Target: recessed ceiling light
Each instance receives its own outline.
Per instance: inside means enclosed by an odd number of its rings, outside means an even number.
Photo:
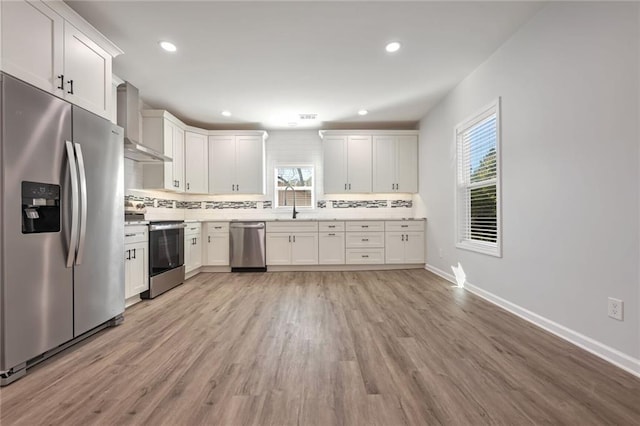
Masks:
[[[358,111],[358,115],[363,116],[368,114],[368,110],[364,109],[362,109]]]
[[[385,50],[390,53],[392,53],[397,51],[400,49],[401,45],[399,42],[391,42],[386,45]]]
[[[173,52],[177,51],[177,47],[172,43],[167,41],[163,41],[159,42],[160,46],[165,50],[169,52]]]
[[[221,114],[226,117],[230,117],[232,115],[230,111],[225,110],[224,112],[223,110]]]

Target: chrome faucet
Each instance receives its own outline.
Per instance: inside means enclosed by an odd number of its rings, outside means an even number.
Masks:
[[[281,176],[278,176],[278,180],[286,184],[285,193],[285,207],[287,204],[286,191],[290,188],[293,192],[293,206],[292,219],[296,219],[297,214],[296,207],[296,195],[295,190],[291,184]]]

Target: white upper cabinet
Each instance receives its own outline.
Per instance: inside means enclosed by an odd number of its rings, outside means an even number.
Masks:
[[[266,132],[262,131],[232,132],[212,131],[209,137],[208,151],[209,163],[209,194],[264,194],[264,169]]]
[[[63,44],[64,22],[63,18],[41,2],[11,1],[2,1],[0,4],[2,16],[2,70],[39,88],[62,97],[63,91],[59,89],[60,83],[58,76],[63,74]]]
[[[110,118],[112,100],[111,95],[112,57],[89,38],[69,23],[65,23],[64,68],[64,97],[70,102],[106,118]]]
[[[173,160],[160,164],[144,164],[143,183],[145,189],[159,189],[180,192],[185,192],[185,173],[184,169],[185,133],[182,123],[165,110],[143,110],[142,114],[143,118],[143,144],[164,154]]]
[[[185,131],[185,172],[186,192],[191,193],[204,194],[208,192],[208,144],[206,134],[197,133],[190,131]]]
[[[323,137],[324,165],[324,193],[364,193],[371,192],[372,187],[371,180],[372,155],[371,136],[349,135],[328,135]]]
[[[324,193],[383,193],[396,192],[415,193],[418,188],[418,132],[405,130],[396,131],[376,130],[333,130],[320,132],[323,141],[324,163]]]
[[[347,142],[347,136],[328,136],[323,139],[324,165],[324,193],[341,193],[347,191],[347,185],[346,162],[347,156],[346,152]]]
[[[112,58],[122,53],[119,49],[92,27],[81,17],[61,1],[52,1],[46,2],[17,0],[0,2],[1,12],[1,35],[2,41],[1,66],[3,71],[105,118],[110,119],[112,98],[111,94],[112,66]]]
[[[418,146],[417,135],[373,135],[373,192],[379,193],[390,192],[396,192],[415,193],[418,189]]]

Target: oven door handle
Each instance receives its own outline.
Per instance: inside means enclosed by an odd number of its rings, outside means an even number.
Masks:
[[[168,224],[150,225],[149,227],[149,231],[156,231],[163,230],[176,229],[185,228],[187,225],[183,223],[179,223],[181,224]]]

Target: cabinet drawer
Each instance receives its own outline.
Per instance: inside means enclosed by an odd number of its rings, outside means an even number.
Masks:
[[[287,233],[310,232],[318,232],[318,223],[314,221],[287,221],[277,222],[274,221],[266,223],[266,233]]]
[[[208,233],[224,233],[228,234],[229,232],[229,223],[227,222],[208,222],[207,225]]]
[[[384,251],[383,247],[378,249],[346,249],[346,264],[384,264]]]
[[[318,224],[318,228],[320,232],[343,232],[345,229],[345,222],[339,221],[327,221],[325,222],[319,222]]]
[[[350,221],[346,223],[346,230],[349,232],[365,232],[384,231],[384,221]]]
[[[125,244],[129,244],[143,242],[148,242],[148,227],[145,225],[136,225],[134,226],[125,226]]]
[[[189,223],[185,224],[187,225],[184,232],[185,236],[190,235],[199,235],[201,232],[201,228],[202,224],[200,223]]]
[[[417,221],[385,221],[385,230],[392,232],[417,231],[419,232],[424,231],[424,227],[425,223],[421,220]]]
[[[362,232],[354,233],[356,232],[349,233],[349,231],[346,235],[346,248],[380,248],[384,247],[384,232]]]

